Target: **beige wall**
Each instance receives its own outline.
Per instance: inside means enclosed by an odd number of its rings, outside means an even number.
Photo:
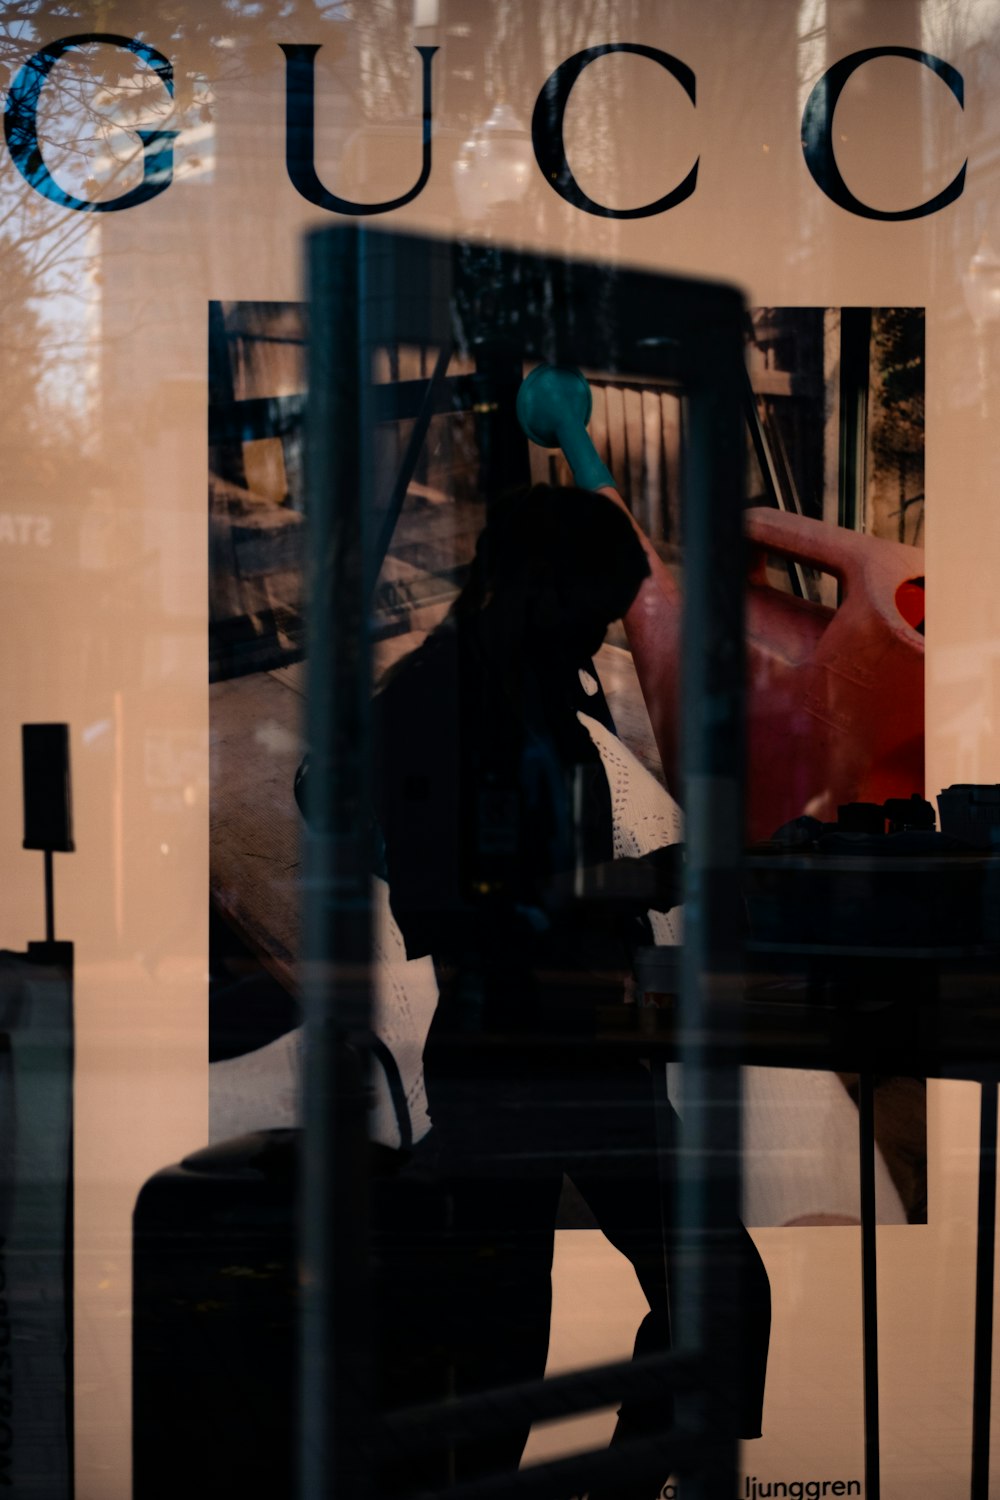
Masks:
[[[591,196],[624,207],[663,193],[700,157],[699,189],[691,200],[661,217],[614,221],[587,216],[561,201],[534,170],[521,203],[478,220],[470,232],[531,246],[734,280],[754,305],[927,304],[928,790],[959,780],[1000,780],[1000,598],[992,562],[999,554],[1000,323],[973,327],[962,280],[983,235],[998,237],[1000,12],[988,3],[788,0],[649,0],[581,5],[534,0],[459,7],[440,0],[441,27],[413,32],[411,0],[355,5],[351,22],[322,22],[305,3],[285,22],[234,25],[223,6],[189,0],[195,40],[174,41],[145,4],[123,2],[114,10],[115,31],[144,33],[174,59],[183,95],[190,69],[209,72],[213,98],[182,104],[177,159],[188,166],[164,195],[130,212],[87,216],[48,205],[2,160],[0,234],[18,238],[34,276],[30,289],[46,319],[46,372],[32,411],[5,430],[0,511],[37,518],[0,547],[5,626],[0,634],[5,732],[0,738],[0,856],[7,876],[0,942],[16,948],[41,931],[40,856],[20,852],[18,723],[61,718],[72,724],[78,853],[57,860],[59,932],[77,940],[78,1419],[79,1500],[123,1500],[128,1493],[129,1213],[142,1180],[207,1138],[206,1057],[208,699],[206,679],[206,361],[208,300],[302,298],[302,233],[331,219],[297,196],[283,165],[283,61],[277,41],[321,42],[318,168],[331,187],[380,200],[405,190],[416,176],[419,111],[414,42],[437,42],[434,173],[419,199],[378,223],[448,233],[461,226],[452,188],[452,161],[496,88],[526,124],[548,69],[580,47],[610,40],[644,41],[680,56],[697,74],[697,108],[648,59],[607,57],[583,74],[567,114],[568,157]],[[866,46],[901,43],[939,52],[966,75],[966,112],[928,71],[894,58],[871,64],[846,91],[836,117],[839,161],[858,196],[891,208],[923,200],[970,158],[965,196],[943,213],[911,223],[876,223],[852,216],[822,197],[805,168],[798,140],[801,105],[824,62]],[[971,1265],[973,1115],[968,1087],[937,1085],[932,1102],[932,1220],[919,1295],[934,1304]],[[29,358],[0,360],[0,409],[15,411],[33,374]],[[57,72],[44,96],[54,164],[72,111]],[[941,1360],[955,1324],[934,1319],[926,1368]],[[45,38],[84,28],[52,17],[43,4],[38,25]],[[12,303],[4,325],[31,338],[29,316]],[[399,69],[399,82],[380,92],[378,60]],[[8,38],[5,57],[32,49]],[[67,431],[66,398],[81,432]]]

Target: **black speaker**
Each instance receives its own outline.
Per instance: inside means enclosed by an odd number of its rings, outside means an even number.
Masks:
[[[69,730],[66,723],[22,724],[24,829],[23,848],[28,849],[65,852],[74,851],[70,781]]]

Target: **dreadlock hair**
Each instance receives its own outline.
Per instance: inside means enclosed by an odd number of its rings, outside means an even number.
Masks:
[[[625,613],[650,570],[643,548],[628,515],[608,498],[590,490],[542,484],[496,502],[478,539],[475,558],[467,581],[452,610],[456,616],[466,620],[487,609],[502,611],[512,645],[532,639],[543,647],[548,637],[565,647],[580,646],[588,654],[597,649],[591,638]]]

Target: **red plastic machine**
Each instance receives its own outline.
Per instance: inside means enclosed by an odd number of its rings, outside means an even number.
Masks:
[[[924,668],[922,551],[774,509],[750,509],[745,514],[751,557],[747,591],[748,747],[747,831],[750,842],[766,838],[785,822],[805,813],[832,822],[839,804],[924,794]],[[624,621],[667,779],[675,787],[679,737],[680,592],[666,568],[654,568],[657,589],[644,588]],[[768,554],[799,562],[834,576],[840,584],[841,604],[833,608],[788,594],[768,583],[766,568]]]

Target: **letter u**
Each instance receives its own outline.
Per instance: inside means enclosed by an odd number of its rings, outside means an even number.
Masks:
[[[388,212],[401,207],[415,199],[425,186],[431,171],[432,85],[431,64],[437,46],[420,46],[416,48],[422,59],[422,167],[415,185],[408,191],[395,199],[373,204],[353,203],[329,191],[321,182],[315,168],[315,58],[320,46],[309,44],[279,44],[286,58],[286,166],[290,180],[298,192],[309,202],[322,209],[347,215],[362,216]]]

